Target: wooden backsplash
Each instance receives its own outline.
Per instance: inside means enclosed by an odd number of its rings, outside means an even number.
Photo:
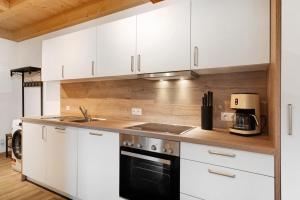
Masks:
[[[158,81],[152,81],[139,79],[133,80],[121,80],[107,81],[64,83],[61,84],[61,115],[81,115],[78,109],[79,105],[84,105],[89,111],[91,115],[102,116],[108,118],[115,118],[129,120],[183,124],[200,126],[201,121],[200,114],[201,98],[204,92],[210,90],[214,92],[214,127],[219,128],[228,128],[232,124],[220,121],[221,112],[227,111],[232,112],[229,107],[230,97],[231,93],[259,93],[261,100],[262,114],[266,115],[267,111],[267,72],[252,72],[210,75],[202,75],[196,80]],[[131,109],[134,107],[142,108],[143,116],[131,116]],[[70,106],[70,110],[66,110],[66,106]]]

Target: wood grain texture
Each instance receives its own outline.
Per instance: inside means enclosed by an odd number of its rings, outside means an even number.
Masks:
[[[3,11],[4,11],[10,8],[10,2],[7,0],[0,0],[0,10]]]
[[[268,71],[268,92],[269,114],[269,132],[272,132],[272,138],[276,150],[275,155],[275,192],[276,190],[275,196],[276,200],[281,200],[281,179],[280,181],[281,174],[280,170],[281,170],[280,146],[281,140],[281,118],[280,120],[281,110],[280,108],[281,104],[280,100],[281,98],[281,90],[280,92],[281,84],[281,0],[271,0],[271,58],[271,62],[270,67]]]
[[[231,93],[259,93],[261,100],[262,114],[267,115],[267,73],[261,72],[236,73],[228,74],[206,75],[201,75],[199,79],[195,80],[162,81],[151,81],[139,79],[135,80],[104,81],[76,83],[61,83],[61,114],[66,115],[81,115],[78,106],[83,105],[89,109],[91,115],[108,117],[113,119],[117,119],[178,124],[200,126],[200,112],[201,100],[203,93],[209,90],[214,91],[214,128],[228,128],[233,124],[219,120],[223,111],[234,112],[230,108],[230,97]],[[138,107],[143,109],[143,115],[137,117],[131,115],[131,107]],[[66,111],[66,106],[70,106],[70,110]]]
[[[77,123],[66,120],[64,121],[48,119],[42,119],[38,117],[32,118],[25,117],[23,120],[24,122],[33,123],[56,126],[68,126],[81,128],[85,128],[95,130],[100,130],[107,131],[112,133],[117,132],[128,134],[169,140],[199,144],[203,144],[222,147],[242,150],[273,155],[274,155],[274,148],[273,143],[268,136],[263,135],[259,136],[251,137],[243,137],[231,134],[227,131],[222,129],[215,129],[211,131],[203,130],[199,127],[196,127],[190,131],[184,134],[180,135],[176,135],[167,133],[149,132],[145,132],[137,130],[130,130],[126,129],[126,127],[138,125],[144,123],[144,122],[133,121],[112,119],[97,121],[81,123]]]
[[[123,1],[117,0],[53,0],[49,1],[45,0],[0,0],[0,29],[4,29],[0,33],[0,37],[16,41],[20,41],[31,38],[54,31],[104,16],[116,12],[149,2],[149,0],[125,0]]]
[[[3,154],[0,154],[0,199],[3,200],[57,200],[61,200],[65,199],[38,186],[29,182],[25,181],[21,181],[21,174],[12,170],[11,167],[11,161],[10,159],[6,159]]]

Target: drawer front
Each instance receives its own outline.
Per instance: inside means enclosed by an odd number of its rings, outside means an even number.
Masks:
[[[253,200],[274,200],[274,178],[270,177],[231,169],[197,162],[188,160],[181,159],[181,193],[187,194],[193,197],[201,199],[210,200]]]
[[[255,173],[269,176],[274,177],[274,156],[265,154],[255,153],[243,151],[224,148],[211,146],[186,143],[182,142],[181,145],[181,158],[216,165],[242,170]]]

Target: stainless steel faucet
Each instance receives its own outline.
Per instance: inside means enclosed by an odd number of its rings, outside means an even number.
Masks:
[[[88,110],[83,106],[79,106],[79,108],[81,112],[84,117],[84,118],[86,121],[90,121],[90,117],[88,113]]]

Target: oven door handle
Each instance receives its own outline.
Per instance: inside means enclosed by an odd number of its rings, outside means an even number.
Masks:
[[[159,158],[145,155],[134,153],[132,152],[124,151],[122,149],[121,154],[122,155],[123,155],[127,156],[141,159],[150,161],[157,162],[162,164],[171,165],[171,161],[169,160]]]

